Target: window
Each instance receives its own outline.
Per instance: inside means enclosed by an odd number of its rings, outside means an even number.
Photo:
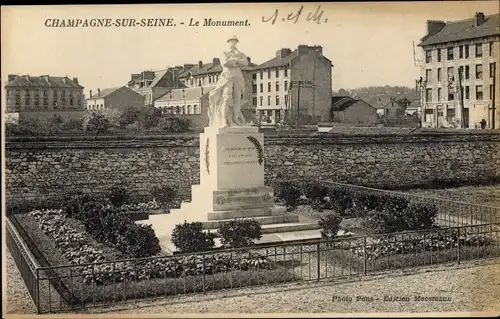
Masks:
[[[74,103],[73,97],[71,96],[70,96],[69,100],[70,102],[71,107]]]
[[[490,85],[489,88],[489,99],[492,100],[494,99],[494,96],[493,85]]]
[[[454,56],[453,47],[448,47],[447,50],[447,60],[453,60],[454,58]]]
[[[442,57],[441,56],[441,51],[443,50],[439,49],[437,51],[437,62],[441,62]]]
[[[426,72],[426,81],[429,82],[431,81],[431,77],[432,71],[431,69],[427,69]]]
[[[477,64],[476,67],[476,79],[482,79],[482,64]]]
[[[260,78],[262,81],[263,77],[263,71],[260,71]]]
[[[288,106],[288,100],[289,102],[288,98],[288,95],[285,95],[285,106]]]
[[[257,93],[257,86],[255,83],[252,87],[252,93]]]
[[[470,69],[469,65],[466,65],[465,68],[465,79],[469,79],[470,77]]]
[[[465,45],[464,47],[464,51],[465,59],[469,58],[469,51],[470,53],[469,45]]]
[[[255,81],[256,77],[256,73],[253,73],[252,75],[252,79],[254,79]]]
[[[441,101],[442,97],[442,89],[440,88],[438,88],[438,92],[437,101]]]
[[[43,105],[48,106],[48,99],[46,98],[44,98],[43,103]]]
[[[460,45],[459,48],[459,59],[463,59],[464,48],[463,45]]]
[[[496,70],[496,63],[494,62],[492,63],[490,63],[489,68],[489,77],[492,78],[493,78]]]
[[[431,50],[427,50],[425,51],[426,59],[426,63],[431,63],[432,61],[432,52]]]
[[[449,81],[453,81],[454,79],[454,67],[448,67],[447,72],[447,77]]]
[[[48,96],[48,91],[46,90],[44,90],[43,94],[45,97]]]
[[[269,81],[268,86],[268,92],[271,92],[271,84]]]
[[[279,75],[279,68],[278,69],[277,67],[275,72],[277,73],[275,74],[278,79]]]
[[[475,56],[478,57],[482,57],[482,43],[479,43],[475,45]]]
[[[279,92],[279,82],[276,82],[276,92]]]
[[[190,105],[188,105],[188,111],[187,109],[188,113],[187,111],[188,114],[193,114],[192,111],[192,106]]]
[[[269,95],[267,98],[267,105],[269,106],[271,103],[271,98]]]
[[[276,105],[279,106],[280,102],[279,96],[277,94],[276,96]]]
[[[268,69],[268,79],[272,78],[271,77],[271,69]]]
[[[432,89],[428,88],[427,90],[426,88],[426,101],[432,101]]]
[[[207,79],[209,80],[209,84],[213,83],[212,82],[212,77],[211,76]]]
[[[287,91],[288,87],[288,83],[286,80],[284,83],[284,91]]]
[[[477,87],[476,85],[476,100],[483,100],[483,87],[482,85],[478,85]]]
[[[465,99],[468,99],[466,100],[470,99],[470,90],[469,86],[465,86]]]
[[[455,109],[453,108],[449,108],[451,109],[447,109],[447,112],[446,117],[448,121],[452,121],[455,116],[456,116],[455,113]]]
[[[288,69],[284,69],[284,76],[287,77],[288,75]]]
[[[200,114],[200,112],[199,105],[195,104],[194,107],[194,114]]]
[[[264,84],[260,83],[260,92],[263,92],[263,85]]]
[[[493,56],[493,42],[489,42],[489,56]]]
[[[260,99],[260,103],[259,103],[261,107],[263,104],[263,98],[261,95]]]
[[[253,97],[252,101],[252,105],[255,106],[257,105],[257,98],[255,97]]]
[[[438,68],[437,71],[437,80],[439,83],[442,79],[442,74],[441,76],[442,71],[441,73],[442,69],[440,68]]]
[[[453,101],[454,99],[454,93],[453,89],[448,88],[448,101]]]

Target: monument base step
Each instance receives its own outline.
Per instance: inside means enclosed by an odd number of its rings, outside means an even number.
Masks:
[[[262,225],[261,228],[261,234],[277,233],[290,232],[295,232],[309,230],[316,230],[321,228],[317,222],[284,222],[286,223],[281,223]],[[217,227],[210,229],[204,229],[207,231],[214,232],[218,231]]]
[[[216,220],[211,220],[210,215],[209,216],[209,222],[203,222],[203,227],[206,229],[215,229],[219,228],[223,224],[235,220],[254,219],[262,225],[276,224],[289,223],[294,223],[299,222],[299,216],[295,214],[286,215],[270,216],[258,216],[253,218],[249,218],[247,214],[241,218],[232,218]]]

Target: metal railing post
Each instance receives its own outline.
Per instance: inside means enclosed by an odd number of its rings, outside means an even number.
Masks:
[[[206,294],[206,269],[205,258],[205,254],[202,254],[202,265],[203,277],[202,281],[203,293]]]
[[[461,244],[460,239],[460,227],[457,227],[457,264],[460,264],[460,248]]]
[[[363,258],[364,266],[363,265],[364,272],[365,277],[367,274],[367,249],[366,251],[367,245],[367,241],[366,236],[363,236]]]
[[[36,268],[36,300],[37,314],[41,314],[40,305],[40,281],[39,268]]]
[[[318,242],[317,245],[317,281],[320,281],[320,264],[321,266],[320,259],[320,242]]]

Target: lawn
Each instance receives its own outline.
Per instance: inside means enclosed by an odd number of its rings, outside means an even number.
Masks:
[[[454,188],[444,189],[416,189],[408,191],[408,193],[424,195],[426,196],[441,197],[453,200],[472,203],[489,206],[500,207],[500,185],[496,185],[494,186],[471,186]]]

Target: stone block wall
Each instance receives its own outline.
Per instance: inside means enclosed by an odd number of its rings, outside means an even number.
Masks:
[[[391,135],[338,136],[332,135],[265,135],[265,173],[267,182],[282,178],[299,179],[311,178],[337,181],[376,187],[401,187],[426,184],[437,181],[460,182],[475,182],[500,178],[500,133],[489,133],[417,134],[403,136]],[[11,138],[6,143],[5,171],[7,200],[24,198],[29,199],[58,197],[63,191],[80,190],[91,193],[107,192],[112,186],[122,185],[139,194],[146,194],[154,185],[171,184],[178,188],[184,199],[190,199],[190,185],[199,183],[199,152],[197,135],[174,135],[149,137],[103,137]]]

